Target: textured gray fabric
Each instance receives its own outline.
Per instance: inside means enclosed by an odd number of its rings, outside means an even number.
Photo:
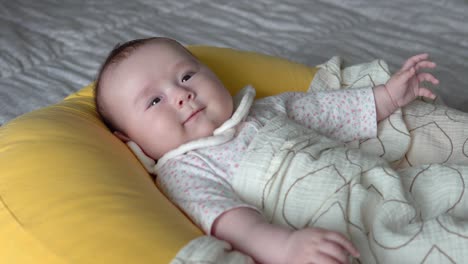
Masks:
[[[468,0],[443,1],[439,0],[416,0],[412,1],[394,0],[320,0],[316,1],[304,0],[241,0],[235,1],[183,0],[90,0],[86,1],[24,0],[0,0],[0,124],[26,112],[57,102],[69,94],[92,82],[103,59],[116,43],[136,38],[158,35],[175,38],[185,44],[205,44],[261,52],[286,58],[310,65],[321,64],[334,55],[341,55],[350,65],[382,57],[394,71],[407,57],[420,52],[429,52],[439,66],[435,73],[442,83],[435,89],[445,103],[468,112],[468,40]]]

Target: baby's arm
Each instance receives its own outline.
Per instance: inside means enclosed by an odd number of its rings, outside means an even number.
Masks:
[[[420,69],[429,68],[435,68],[436,64],[433,62],[428,60],[429,54],[420,54],[412,57],[407,60],[399,71],[394,74],[387,82],[385,85],[379,85],[374,88],[374,93],[377,116],[377,120],[379,121],[391,115],[395,110],[408,104],[414,100],[419,96],[422,96],[434,99],[435,95],[428,89],[420,86],[422,81],[427,81],[437,85],[439,82],[431,73],[419,72]]]
[[[263,263],[348,263],[348,255],[359,256],[357,249],[353,246],[349,240],[339,233],[317,228],[306,228],[298,230],[293,230],[266,222],[262,216],[254,210],[249,208],[237,208],[228,211],[219,216],[213,225],[212,234],[218,238],[227,241],[233,245],[233,247],[251,256],[257,261]]]

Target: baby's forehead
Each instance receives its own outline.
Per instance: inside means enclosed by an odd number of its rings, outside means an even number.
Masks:
[[[102,75],[102,83],[108,84],[103,86],[107,86],[112,83],[113,87],[116,83],[115,78],[119,79],[124,76],[130,75],[134,77],[136,72],[140,72],[137,69],[141,67],[145,68],[144,64],[150,65],[159,64],[158,58],[161,57],[162,60],[161,63],[165,65],[169,68],[173,68],[167,63],[167,54],[177,54],[178,59],[174,60],[174,64],[177,65],[181,56],[184,58],[180,64],[187,65],[199,65],[200,61],[187,49],[184,46],[173,40],[167,39],[156,39],[130,46],[125,49],[121,50],[120,54],[116,54],[114,59],[107,66]],[[166,59],[162,58],[162,57],[166,57]]]
[[[117,67],[126,61],[136,56],[135,58],[140,57],[140,61],[144,57],[144,61],[149,61],[147,60],[156,61],[159,59],[164,60],[164,58],[167,58],[167,54],[177,54],[177,58],[183,57],[190,61],[198,63],[199,62],[198,58],[193,55],[190,51],[183,46],[177,42],[173,41],[169,41],[153,40],[137,47],[132,47],[127,50],[123,51],[121,55],[117,58],[113,66]]]

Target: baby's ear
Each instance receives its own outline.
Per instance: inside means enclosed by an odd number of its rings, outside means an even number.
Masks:
[[[115,131],[112,133],[122,141],[125,143],[129,142],[130,141],[131,141],[129,137],[123,133],[119,131]]]

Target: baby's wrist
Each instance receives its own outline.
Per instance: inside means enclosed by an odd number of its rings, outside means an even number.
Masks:
[[[386,86],[383,84],[384,85],[379,85],[373,88],[376,110],[377,117],[377,121],[379,121],[391,115],[394,111],[398,109],[399,107],[398,105],[389,92]]]

